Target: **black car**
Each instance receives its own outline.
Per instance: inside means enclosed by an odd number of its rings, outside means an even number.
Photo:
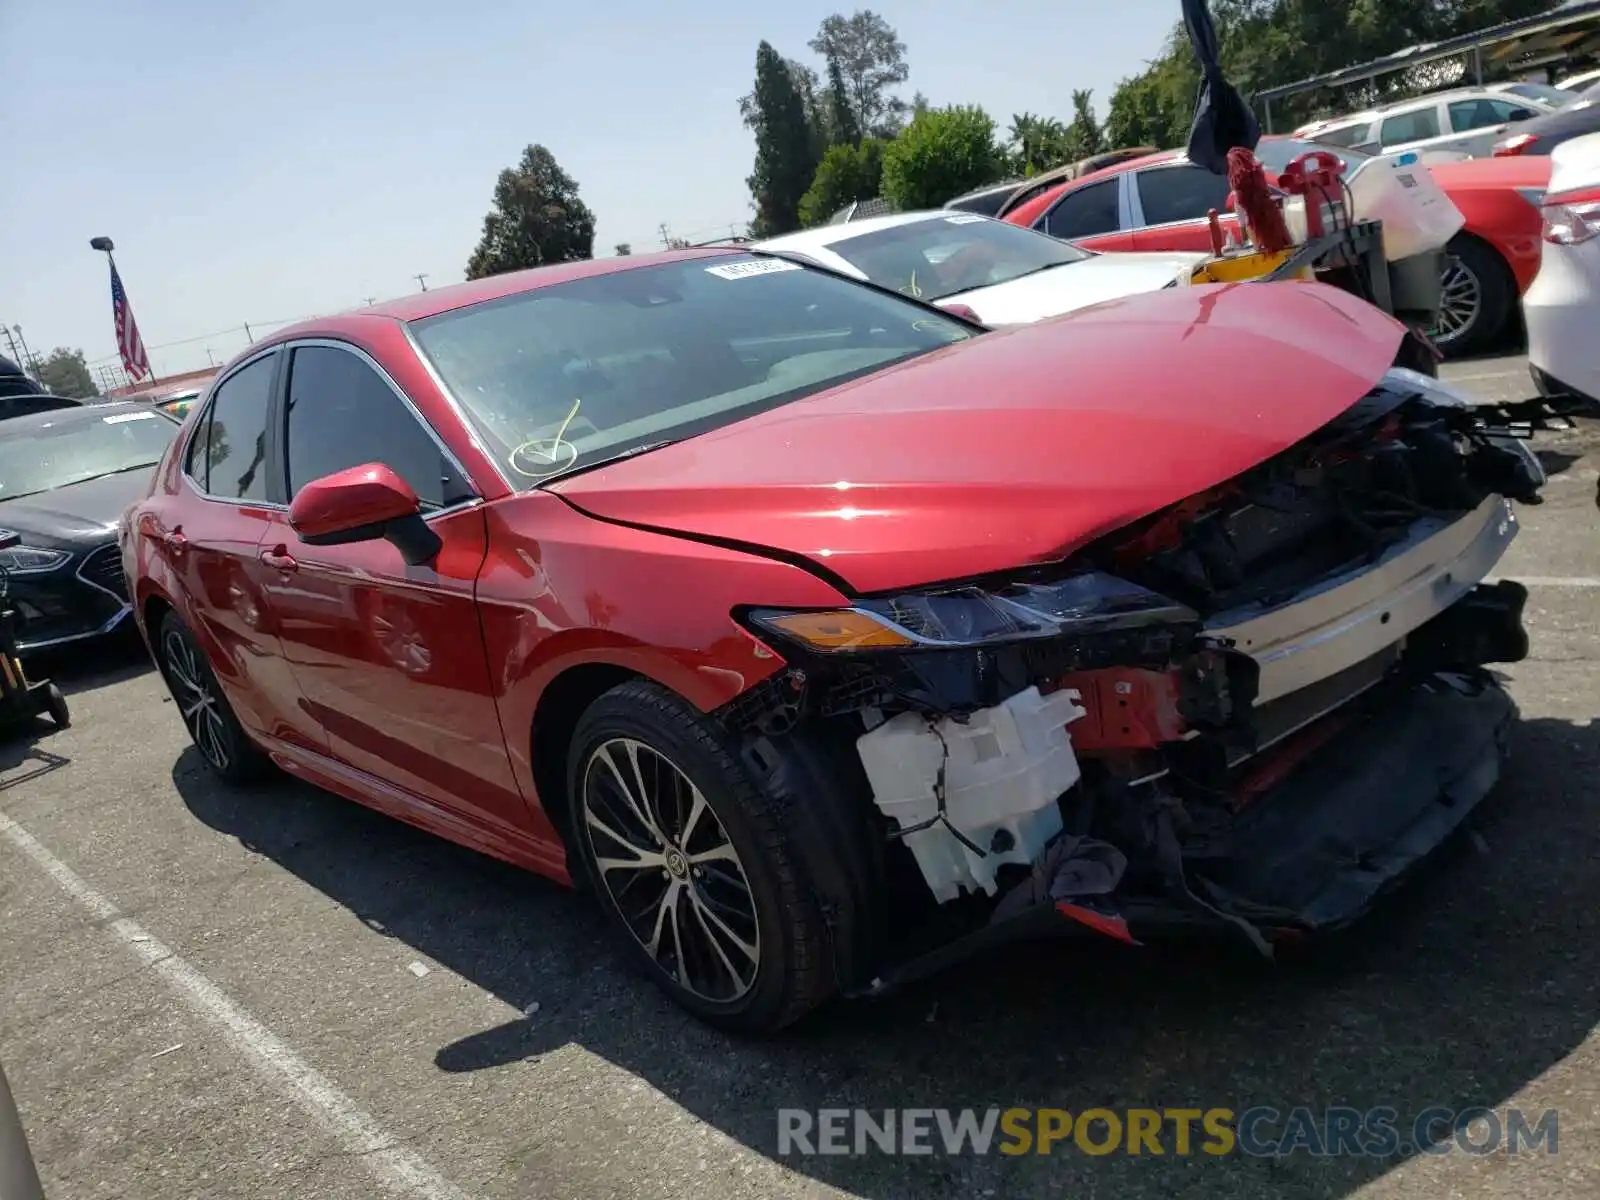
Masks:
[[[1573,138],[1600,131],[1600,94],[1593,96],[1585,92],[1581,101],[1517,124],[1494,148],[1494,156],[1528,156],[1549,155],[1556,147]]]
[[[29,651],[111,633],[131,611],[117,540],[118,522],[126,507],[145,492],[155,466],[180,427],[178,421],[146,404],[124,402],[68,406],[0,418],[0,529],[20,535],[19,544],[0,551],[0,580],[17,615],[19,649]]]

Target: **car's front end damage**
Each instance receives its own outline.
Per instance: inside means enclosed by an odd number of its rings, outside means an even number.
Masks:
[[[846,988],[868,991],[937,967],[986,943],[1051,931],[1093,932],[1132,942],[1180,931],[1225,931],[1269,953],[1276,942],[1347,925],[1454,832],[1496,783],[1515,707],[1489,666],[1525,657],[1521,586],[1489,579],[1518,528],[1511,502],[1537,503],[1544,474],[1520,441],[1493,431],[1438,382],[1396,370],[1329,424],[1236,477],[1097,538],[1061,562],[893,595],[870,595],[829,613],[749,609],[740,618],[787,666],[722,711],[723,722],[778,752],[822,741],[856,748],[843,775],[870,797],[889,896],[874,962],[842,968]]]

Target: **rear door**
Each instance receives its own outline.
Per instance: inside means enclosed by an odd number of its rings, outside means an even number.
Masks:
[[[1191,163],[1182,162],[1151,167],[1131,174],[1131,199],[1135,224],[1134,248],[1138,250],[1177,250],[1210,252],[1209,212],[1215,208],[1224,221],[1224,230],[1237,227],[1227,203],[1230,189],[1226,178]]]
[[[1078,244],[1087,249],[1102,251],[1130,250],[1134,248],[1132,228],[1126,224],[1122,174],[1067,190],[1034,226],[1052,236]]]
[[[306,710],[320,722],[332,757],[415,797],[497,831],[526,829],[527,810],[513,776],[493,697],[494,689],[475,602],[475,584],[486,553],[486,519],[466,473],[389,376],[367,354],[344,342],[298,342],[290,348],[279,441],[289,500],[307,483],[345,468],[376,462],[389,466],[415,490],[443,549],[433,564],[412,567],[388,541],[313,547],[301,541],[280,511],[263,539],[255,569],[274,611],[284,648],[305,699]]]
[[[1533,106],[1519,103],[1514,99],[1476,97],[1448,103],[1447,115],[1451,136],[1428,148],[1461,149],[1477,158],[1492,154],[1493,145],[1509,132],[1513,122],[1530,119],[1539,112]]]
[[[179,581],[186,606],[185,619],[202,644],[242,724],[256,732],[303,748],[326,751],[319,724],[305,713],[297,683],[286,665],[266,600],[255,574],[258,546],[267,530],[282,519],[284,498],[272,486],[273,453],[268,431],[274,391],[285,354],[274,348],[240,365],[218,383],[206,408],[195,423],[184,453],[184,480],[173,504],[163,512],[164,527],[156,531],[157,549]]]

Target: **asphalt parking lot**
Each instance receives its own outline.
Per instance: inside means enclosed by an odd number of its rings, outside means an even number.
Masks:
[[[0,1052],[51,1196],[175,1200],[180,1197],[698,1197],[1097,1197],[1600,1196],[1600,619],[1600,428],[1540,438],[1552,479],[1544,506],[1530,508],[1502,573],[1531,582],[1532,657],[1509,672],[1522,714],[1512,771],[1472,833],[1354,937],[1273,969],[1220,956],[1050,945],[991,957],[884,1001],[834,1007],[777,1042],[737,1043],[700,1027],[619,966],[586,904],[562,890],[290,781],[238,793],[208,781],[160,684],[134,647],[89,663],[51,662],[72,695],[73,728],[0,746]],[[778,1158],[775,1113],[780,1107],[1247,1107],[1251,1105],[1558,1109],[1559,1153],[1268,1159],[1058,1154],[1018,1158]],[[1489,399],[1527,395],[1526,362],[1514,357],[1454,364],[1444,373]]]

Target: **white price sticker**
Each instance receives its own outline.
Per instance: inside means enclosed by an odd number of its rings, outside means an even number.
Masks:
[[[977,214],[959,214],[945,218],[946,223],[957,225],[961,225],[982,222],[988,218]]]
[[[775,258],[765,258],[711,266],[706,268],[706,272],[724,279],[733,280],[754,276],[802,269],[799,264],[787,260]]]
[[[120,424],[133,421],[157,419],[157,414],[153,412],[134,411],[109,415],[102,418],[103,422],[107,424]]]

